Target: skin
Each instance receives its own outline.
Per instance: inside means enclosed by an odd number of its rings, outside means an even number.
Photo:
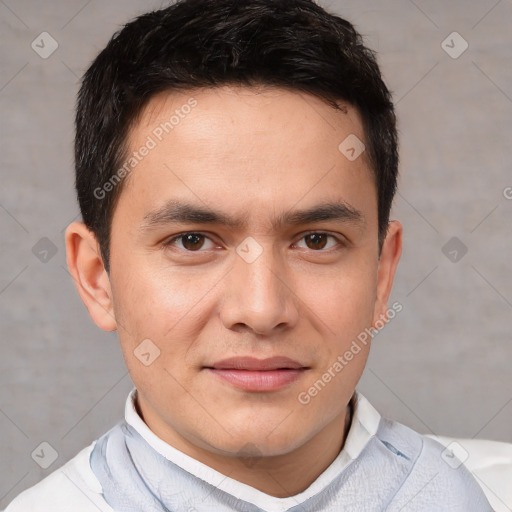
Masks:
[[[370,343],[305,406],[297,400],[300,392],[307,391],[351,344],[357,335],[387,316],[387,304],[402,245],[402,225],[391,220],[379,259],[376,187],[365,154],[350,162],[337,148],[350,133],[365,141],[360,114],[347,103],[345,112],[335,110],[314,96],[279,88],[225,87],[153,96],[129,135],[131,151],[143,145],[148,135],[193,96],[196,105],[130,173],[115,210],[112,225],[110,276],[106,273],[95,236],[81,222],[73,222],[66,230],[67,262],[78,291],[95,323],[107,332],[117,329],[123,356],[138,393],[137,409],[150,429],[169,444],[222,473],[278,498],[292,496],[304,490],[330,465],[342,449],[350,419],[347,406],[366,364]],[[282,354],[309,367],[295,382],[273,392],[243,392],[203,368],[227,357],[244,355],[261,359]],[[246,216],[247,226],[238,229],[199,223],[161,225],[150,232],[139,229],[146,215],[172,198],[214,208],[235,217]],[[327,201],[343,201],[364,214],[361,223],[332,220],[271,230],[271,219],[289,210],[302,209]],[[133,353],[137,346],[148,337],[160,349],[160,356],[146,367]],[[248,264],[235,250],[249,236],[263,249],[260,257]],[[183,238],[166,245],[172,237],[190,231],[205,235],[188,243]],[[310,231],[332,235],[311,243],[305,235]],[[248,464],[247,454],[255,455]]]

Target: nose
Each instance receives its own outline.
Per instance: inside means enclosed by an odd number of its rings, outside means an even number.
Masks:
[[[290,280],[290,273],[280,255],[269,246],[260,244],[262,253],[253,261],[241,252],[234,257],[234,267],[225,278],[221,311],[221,319],[225,327],[232,330],[248,329],[259,335],[270,335],[277,330],[289,329],[295,325],[299,317],[297,297],[293,289],[293,284]]]

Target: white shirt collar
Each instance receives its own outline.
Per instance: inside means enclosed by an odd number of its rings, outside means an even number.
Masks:
[[[304,502],[324,489],[354,460],[359,456],[372,437],[376,434],[381,416],[373,407],[363,395],[356,391],[355,404],[351,425],[343,448],[329,467],[325,469],[311,485],[302,492],[290,497],[280,498],[269,495],[259,490],[231,478],[219,472],[173,447],[157,436],[145,423],[136,410],[134,403],[136,391],[135,386],[130,392],[127,398],[125,408],[125,419],[127,423],[134,427],[150,446],[167,459],[188,472],[237,498],[253,504],[262,509],[271,512],[281,512]]]

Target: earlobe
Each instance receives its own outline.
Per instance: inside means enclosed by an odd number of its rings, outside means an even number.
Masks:
[[[398,221],[390,221],[388,227],[387,235],[383,243],[379,264],[377,283],[377,294],[373,318],[373,326],[377,323],[387,322],[388,318],[388,301],[391,291],[394,279],[396,269],[398,265],[402,251],[402,235],[403,229],[402,224]]]
[[[73,222],[66,228],[65,237],[67,264],[76,286],[79,294],[87,308],[94,322],[102,329],[106,331],[112,331],[117,329],[117,324],[115,320],[111,286],[109,277],[105,269],[96,237],[82,222]]]

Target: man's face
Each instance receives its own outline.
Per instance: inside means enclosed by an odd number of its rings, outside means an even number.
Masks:
[[[130,151],[139,151],[140,160],[133,169],[119,199],[112,222],[110,283],[115,317],[124,358],[139,395],[139,406],[149,427],[175,447],[192,446],[217,454],[236,455],[249,443],[262,455],[286,454],[301,446],[342,416],[364,368],[370,345],[359,344],[362,349],[306,403],[300,399],[350,347],[356,337],[384,314],[385,306],[379,295],[377,191],[364,153],[353,161],[337,148],[351,134],[365,140],[360,114],[347,104],[348,112],[336,111],[315,97],[284,89],[224,88],[187,93],[160,94],[152,99],[129,137]],[[298,362],[302,369],[257,373],[220,371],[219,360],[246,356],[261,360],[280,355]],[[198,217],[178,218],[161,212],[178,203],[197,209],[209,209],[240,223],[236,227]],[[292,213],[318,208],[328,203],[342,205],[336,217],[293,221]],[[171,128],[161,128],[174,115]]]

